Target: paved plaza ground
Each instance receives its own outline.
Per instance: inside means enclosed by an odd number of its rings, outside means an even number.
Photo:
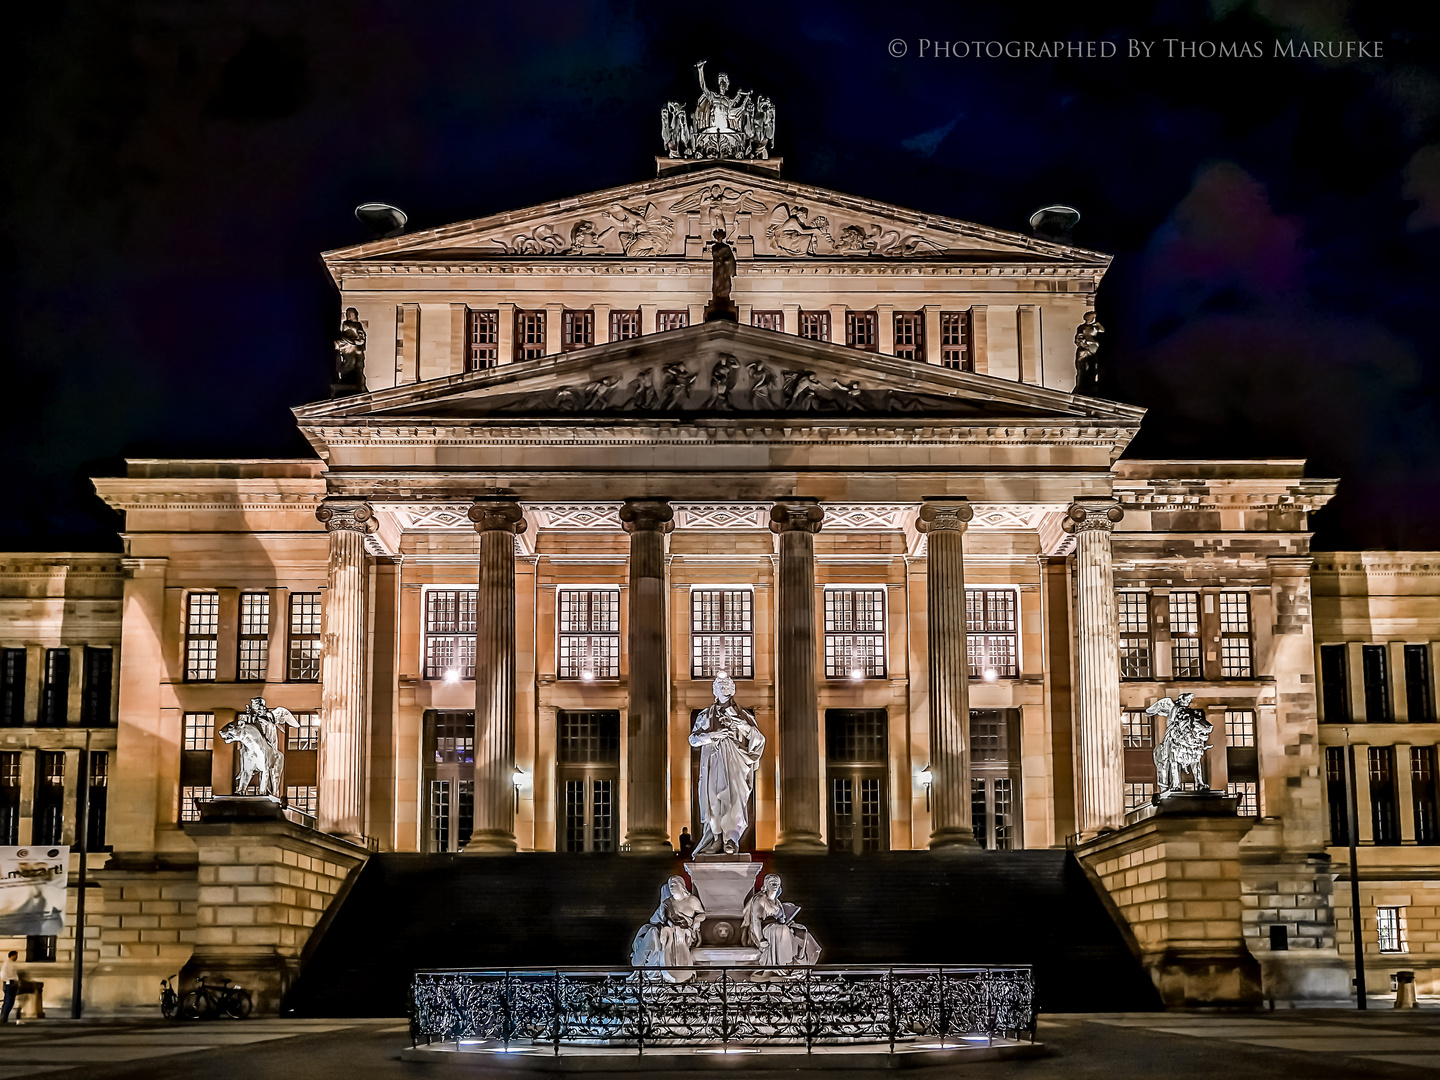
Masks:
[[[1378,1009],[1365,1013],[1334,1010],[1283,1011],[1263,1014],[1192,1013],[1046,1016],[1038,1034],[1051,1053],[1038,1060],[981,1063],[942,1070],[946,1076],[1073,1080],[1123,1077],[1210,1080],[1294,1076],[1303,1078],[1440,1076],[1440,1009],[1406,1012]],[[174,1024],[143,1022],[72,1022],[51,1020],[0,1029],[0,1080],[41,1075],[62,1080],[82,1069],[86,1077],[105,1078],[225,1080],[296,1077],[306,1080],[350,1080],[406,1077],[433,1080],[475,1075],[483,1070],[466,1064],[401,1062],[397,1055],[408,1039],[402,1021],[276,1020]],[[755,1072],[746,1065],[724,1069],[731,1076]]]

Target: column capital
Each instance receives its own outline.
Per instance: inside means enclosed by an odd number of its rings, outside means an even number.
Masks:
[[[817,499],[803,498],[795,498],[775,502],[771,509],[771,531],[778,534],[796,531],[814,534],[820,530],[825,514]]]
[[[502,497],[476,497],[466,515],[474,524],[477,532],[499,531],[518,535],[526,531],[527,524],[524,518],[523,511],[518,502]]]
[[[943,531],[952,531],[963,532],[974,515],[973,509],[965,498],[925,498],[918,513],[917,529],[923,533]]]
[[[648,532],[670,533],[673,529],[674,512],[668,500],[656,498],[626,499],[618,513],[625,533]]]
[[[1107,497],[1079,497],[1068,508],[1061,528],[1067,533],[1080,533],[1090,531],[1112,532],[1116,523],[1123,519],[1124,513],[1117,500]]]
[[[316,518],[325,525],[327,532],[352,531],[363,533],[373,532],[378,526],[374,518],[374,510],[364,498],[353,498],[337,497],[326,498],[316,510]]]

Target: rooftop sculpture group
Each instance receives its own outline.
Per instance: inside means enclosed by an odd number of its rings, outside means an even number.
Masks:
[[[707,86],[704,73],[705,60],[695,64],[701,92],[693,112],[688,113],[682,103],[670,102],[661,110],[662,137],[669,157],[677,159],[767,159],[773,146],[775,130],[775,109],[770,99],[747,90],[729,95],[729,75],[720,72],[715,91]]]

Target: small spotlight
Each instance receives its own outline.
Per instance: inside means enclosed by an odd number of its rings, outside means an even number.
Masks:
[[[461,681],[460,669],[452,667],[446,670],[443,680],[445,684],[454,684]]]
[[[589,669],[584,669],[581,673],[581,682],[590,682],[594,681],[595,676],[593,671]]]
[[[986,668],[983,672],[983,679],[987,682],[995,682],[998,676],[996,670],[993,668]]]
[[[527,778],[527,774],[516,765],[513,770],[512,779],[514,785],[517,791],[523,787]]]
[[[850,678],[855,681],[863,681],[865,676],[863,670],[857,668],[850,671]]]

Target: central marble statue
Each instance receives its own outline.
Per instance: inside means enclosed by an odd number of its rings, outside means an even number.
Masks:
[[[754,714],[734,702],[735,684],[727,674],[719,673],[712,683],[714,702],[696,716],[689,739],[690,745],[701,748],[697,799],[704,830],[694,850],[694,855],[736,853],[749,824],[748,811],[755,772],[765,747],[765,738],[756,725]]]

